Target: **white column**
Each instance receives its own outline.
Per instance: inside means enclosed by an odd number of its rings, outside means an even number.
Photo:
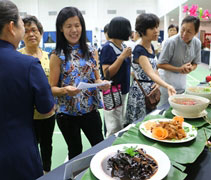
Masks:
[[[168,31],[169,21],[169,17],[170,16],[166,15],[164,17],[164,39],[165,41],[168,37]]]
[[[181,26],[182,21],[185,16],[185,13],[183,13],[183,7],[181,1],[179,1],[179,22],[178,27],[179,25],[179,30],[180,32]]]

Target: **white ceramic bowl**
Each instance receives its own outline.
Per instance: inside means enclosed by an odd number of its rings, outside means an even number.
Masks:
[[[191,86],[193,87],[188,87],[186,90],[186,92],[187,94],[199,96],[204,97],[210,100],[211,103],[211,87],[207,86]]]
[[[183,94],[176,94],[178,95],[170,96],[168,100],[171,107],[180,114],[184,116],[188,116],[189,115],[193,116],[197,116],[205,110],[209,104],[209,99],[199,96]],[[175,100],[180,101],[192,102],[194,103],[193,105],[187,104],[186,105],[182,104],[181,104],[174,102]]]

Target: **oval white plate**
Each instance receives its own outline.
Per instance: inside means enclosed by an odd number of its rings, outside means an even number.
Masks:
[[[185,115],[173,109],[172,110],[171,112],[173,112],[171,113],[177,116],[181,116],[185,118],[191,119],[202,118],[200,117],[205,117],[208,113],[206,110],[202,111],[199,115],[195,116],[191,115],[192,114],[188,115]]]
[[[197,137],[197,132],[196,128],[194,128],[191,124],[184,122],[183,123],[183,130],[184,128],[187,136],[185,138],[178,140],[159,140],[153,137],[151,131],[146,129],[145,127],[145,123],[149,122],[147,121],[146,121],[142,123],[139,127],[140,132],[147,137],[157,141],[171,143],[180,143],[187,142],[192,140]],[[152,122],[166,121],[170,121],[173,119],[151,119],[153,120],[148,120]],[[189,130],[189,132],[186,131]]]
[[[146,152],[149,155],[155,159],[158,164],[158,169],[156,173],[149,179],[152,180],[156,180],[163,179],[168,173],[170,169],[171,165],[170,161],[168,157],[165,153],[158,149],[154,147],[146,145],[140,144],[121,144],[119,145],[111,146],[102,150],[95,155],[92,159],[90,165],[90,167],[92,172],[98,179],[103,180],[116,180],[120,179],[115,177],[113,178],[110,176],[111,172],[111,170],[107,170],[107,160],[116,154],[118,150],[123,150],[125,146],[126,147],[132,147],[143,148]]]

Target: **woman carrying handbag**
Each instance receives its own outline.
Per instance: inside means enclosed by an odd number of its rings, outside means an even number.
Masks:
[[[130,22],[126,18],[120,17],[114,17],[109,24],[108,35],[110,39],[104,46],[101,51],[100,58],[100,64],[102,68],[103,72],[104,78],[113,80],[113,84],[114,92],[118,98],[118,93],[117,91],[121,90],[121,97],[122,105],[118,107],[117,106],[111,109],[107,109],[106,106],[108,105],[104,97],[104,114],[106,127],[107,131],[106,135],[107,137],[117,132],[123,128],[125,123],[125,112],[126,96],[129,91],[130,79],[130,70],[131,58],[130,60],[131,52],[131,48],[123,46],[123,41],[127,41],[131,33],[131,27]],[[103,96],[106,94],[103,92]],[[115,88],[116,84],[118,86]],[[109,78],[108,75],[106,75],[109,74]]]
[[[155,54],[154,48],[151,43],[151,41],[157,40],[159,33],[158,29],[159,23],[159,19],[156,15],[152,14],[145,14],[145,13],[138,16],[136,20],[135,28],[143,40],[135,48],[133,52],[133,60],[132,65],[134,72],[135,76],[143,88],[146,94],[148,94],[157,86],[162,86],[168,89],[169,96],[176,93],[175,89],[170,85],[165,82],[159,77],[158,72],[156,66],[156,62],[157,60]],[[127,113],[126,115],[128,123],[130,123],[144,117],[150,110],[146,108],[145,96],[141,89],[136,81],[133,81],[129,92],[127,108]]]

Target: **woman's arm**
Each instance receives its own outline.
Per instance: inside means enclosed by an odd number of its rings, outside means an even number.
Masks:
[[[50,57],[50,83],[53,95],[56,96],[61,96],[67,94],[67,90],[63,87],[58,87],[58,84],[60,73],[61,60],[54,54],[53,53]]]
[[[147,57],[145,56],[140,56],[139,59],[139,64],[147,75],[156,83],[161,86],[163,86],[163,87],[168,89],[169,94],[172,95],[176,93],[175,88],[174,90],[173,86],[170,85],[161,79],[160,77],[155,71],[152,67]]]
[[[74,96],[80,92],[80,90],[73,86],[58,87],[59,75],[60,77],[61,60],[54,54],[52,54],[50,58],[50,83],[53,95],[56,96],[60,96],[68,94],[70,96]]]
[[[43,114],[42,113],[43,117],[47,117],[46,118],[51,116],[55,114],[56,106],[57,105],[54,105],[50,112]]]
[[[98,83],[109,82],[106,80],[102,80],[100,79],[100,75],[98,70],[96,70],[94,71],[95,75],[96,78],[95,83]],[[108,84],[101,86],[99,86],[100,89],[105,91],[109,89],[110,88],[110,84],[108,83]]]
[[[106,71],[109,70],[110,78],[114,76],[119,70],[124,60],[125,59],[130,56],[131,56],[132,51],[130,47],[126,47],[128,48],[125,48],[118,58],[116,59],[112,65],[102,65],[104,75],[106,75]]]

